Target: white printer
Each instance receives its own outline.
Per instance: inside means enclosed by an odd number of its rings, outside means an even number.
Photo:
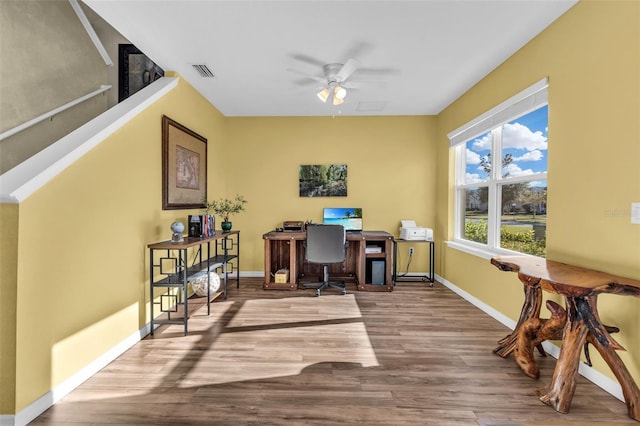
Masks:
[[[401,220],[400,235],[400,239],[406,240],[421,241],[433,241],[433,233],[432,229],[417,226],[414,220]]]

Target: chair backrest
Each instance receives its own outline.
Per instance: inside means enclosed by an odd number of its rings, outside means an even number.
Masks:
[[[306,246],[306,258],[309,262],[316,263],[339,263],[344,261],[346,256],[346,234],[343,226],[334,224],[308,224],[306,230],[307,235]]]

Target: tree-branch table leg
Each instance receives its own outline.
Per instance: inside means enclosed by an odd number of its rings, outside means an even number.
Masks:
[[[566,302],[567,322],[564,331],[564,336],[559,355],[550,384],[541,391],[540,400],[553,408],[557,411],[563,413],[568,413],[575,390],[581,350],[586,340],[588,329],[575,303],[576,299],[567,297]]]
[[[518,332],[523,323],[530,319],[539,317],[542,303],[542,290],[537,282],[531,280],[531,278],[521,274],[518,274],[519,279],[523,282],[524,288],[525,298],[518,322],[512,333],[506,336],[498,342],[499,346],[492,351],[501,357],[505,358],[513,352],[517,346]],[[544,355],[546,355],[540,344],[537,349]]]
[[[580,359],[580,353],[586,341],[593,344],[601,354],[622,386],[623,392],[630,417],[640,421],[640,393],[637,386],[615,350],[625,350],[610,335],[607,327],[600,322],[597,310],[597,296],[593,296],[566,297],[567,322],[564,331],[564,336],[560,352],[550,385],[544,389],[540,399],[558,412],[565,413],[569,412],[571,402],[575,389]]]
[[[542,342],[549,340],[561,340],[563,335],[563,331],[566,324],[566,311],[558,304],[550,300],[545,303],[547,308],[551,313],[550,319],[532,318],[522,323],[518,330],[518,337],[516,346],[513,355],[517,365],[527,376],[535,379],[539,379],[539,369],[534,358],[534,348],[541,346]]]
[[[600,332],[595,334],[589,333],[587,337],[587,342],[592,344],[596,348],[611,370],[620,384],[625,402],[627,406],[629,417],[640,422],[640,391],[636,383],[617,353],[616,354],[615,350],[626,350],[612,338],[609,333],[619,331],[616,327],[603,326],[605,330],[604,333],[596,324],[596,328]],[[599,325],[600,323],[596,302],[596,296],[591,296],[588,301],[594,317]]]

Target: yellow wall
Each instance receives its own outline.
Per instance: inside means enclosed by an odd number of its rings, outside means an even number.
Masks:
[[[224,148],[224,156],[228,159],[225,170],[228,194],[242,193],[249,201],[246,212],[233,218],[234,228],[241,230],[242,252],[241,269],[247,271],[264,271],[262,234],[282,225],[282,220],[303,220],[322,221],[322,207],[362,207],[364,227],[371,230],[383,230],[397,234],[400,219],[414,219],[424,226],[433,226],[435,219],[435,146],[434,141],[435,117],[410,117],[264,118],[227,118],[227,142]],[[348,193],[346,197],[299,197],[298,172],[300,164],[347,164],[347,179]],[[425,248],[417,244],[411,271],[424,271],[428,269]]]
[[[185,83],[181,81],[177,87],[20,204],[20,214],[18,244],[16,343],[16,411],[21,410],[142,327],[148,320],[148,274],[146,244],[170,238],[169,224],[174,220],[186,218],[187,211],[162,211],[161,206],[161,116],[165,114],[208,139],[212,192],[224,186],[220,156],[213,155],[223,144],[221,114]],[[7,398],[3,389],[3,404]]]
[[[640,43],[640,2],[616,2],[582,1],[438,116],[438,166],[452,164],[446,134],[544,77],[549,77],[549,125],[547,258],[640,279],[640,226],[630,224],[630,203],[640,201]],[[522,301],[522,290],[515,274],[501,273],[486,260],[445,247],[439,260],[439,273],[446,279],[515,320]],[[603,294],[599,299],[599,310],[604,323],[621,327],[621,332],[613,337],[630,351],[619,353],[636,380],[640,381],[640,299]],[[437,196],[438,242],[453,237],[453,176],[450,168],[439,167]],[[600,359],[593,361],[597,369],[613,378],[606,365]]]
[[[15,333],[17,308],[16,299],[17,265],[18,260],[16,251],[18,236],[19,206],[15,204],[0,204],[0,331],[0,391],[0,413],[12,413],[15,403],[15,394],[14,390],[15,378],[15,349],[16,337]]]

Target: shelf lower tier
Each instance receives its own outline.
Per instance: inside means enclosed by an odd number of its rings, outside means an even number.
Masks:
[[[167,275],[166,277],[154,282],[152,285],[155,287],[171,287],[182,286],[184,283],[184,272],[178,272]],[[207,263],[203,262],[187,268],[187,281],[203,273],[207,270]],[[211,273],[218,269],[223,267],[223,262],[213,262],[213,257],[208,269]]]
[[[168,319],[168,313],[164,312],[152,321],[154,325],[171,324],[184,326],[184,307],[182,303],[180,303],[175,311],[170,312],[171,319]],[[187,299],[188,309],[188,313],[187,318],[191,318],[194,314],[197,311],[201,308],[206,307],[207,302],[207,298],[193,295]],[[211,294],[209,298],[209,303],[213,302],[224,295],[224,292],[220,291]]]

